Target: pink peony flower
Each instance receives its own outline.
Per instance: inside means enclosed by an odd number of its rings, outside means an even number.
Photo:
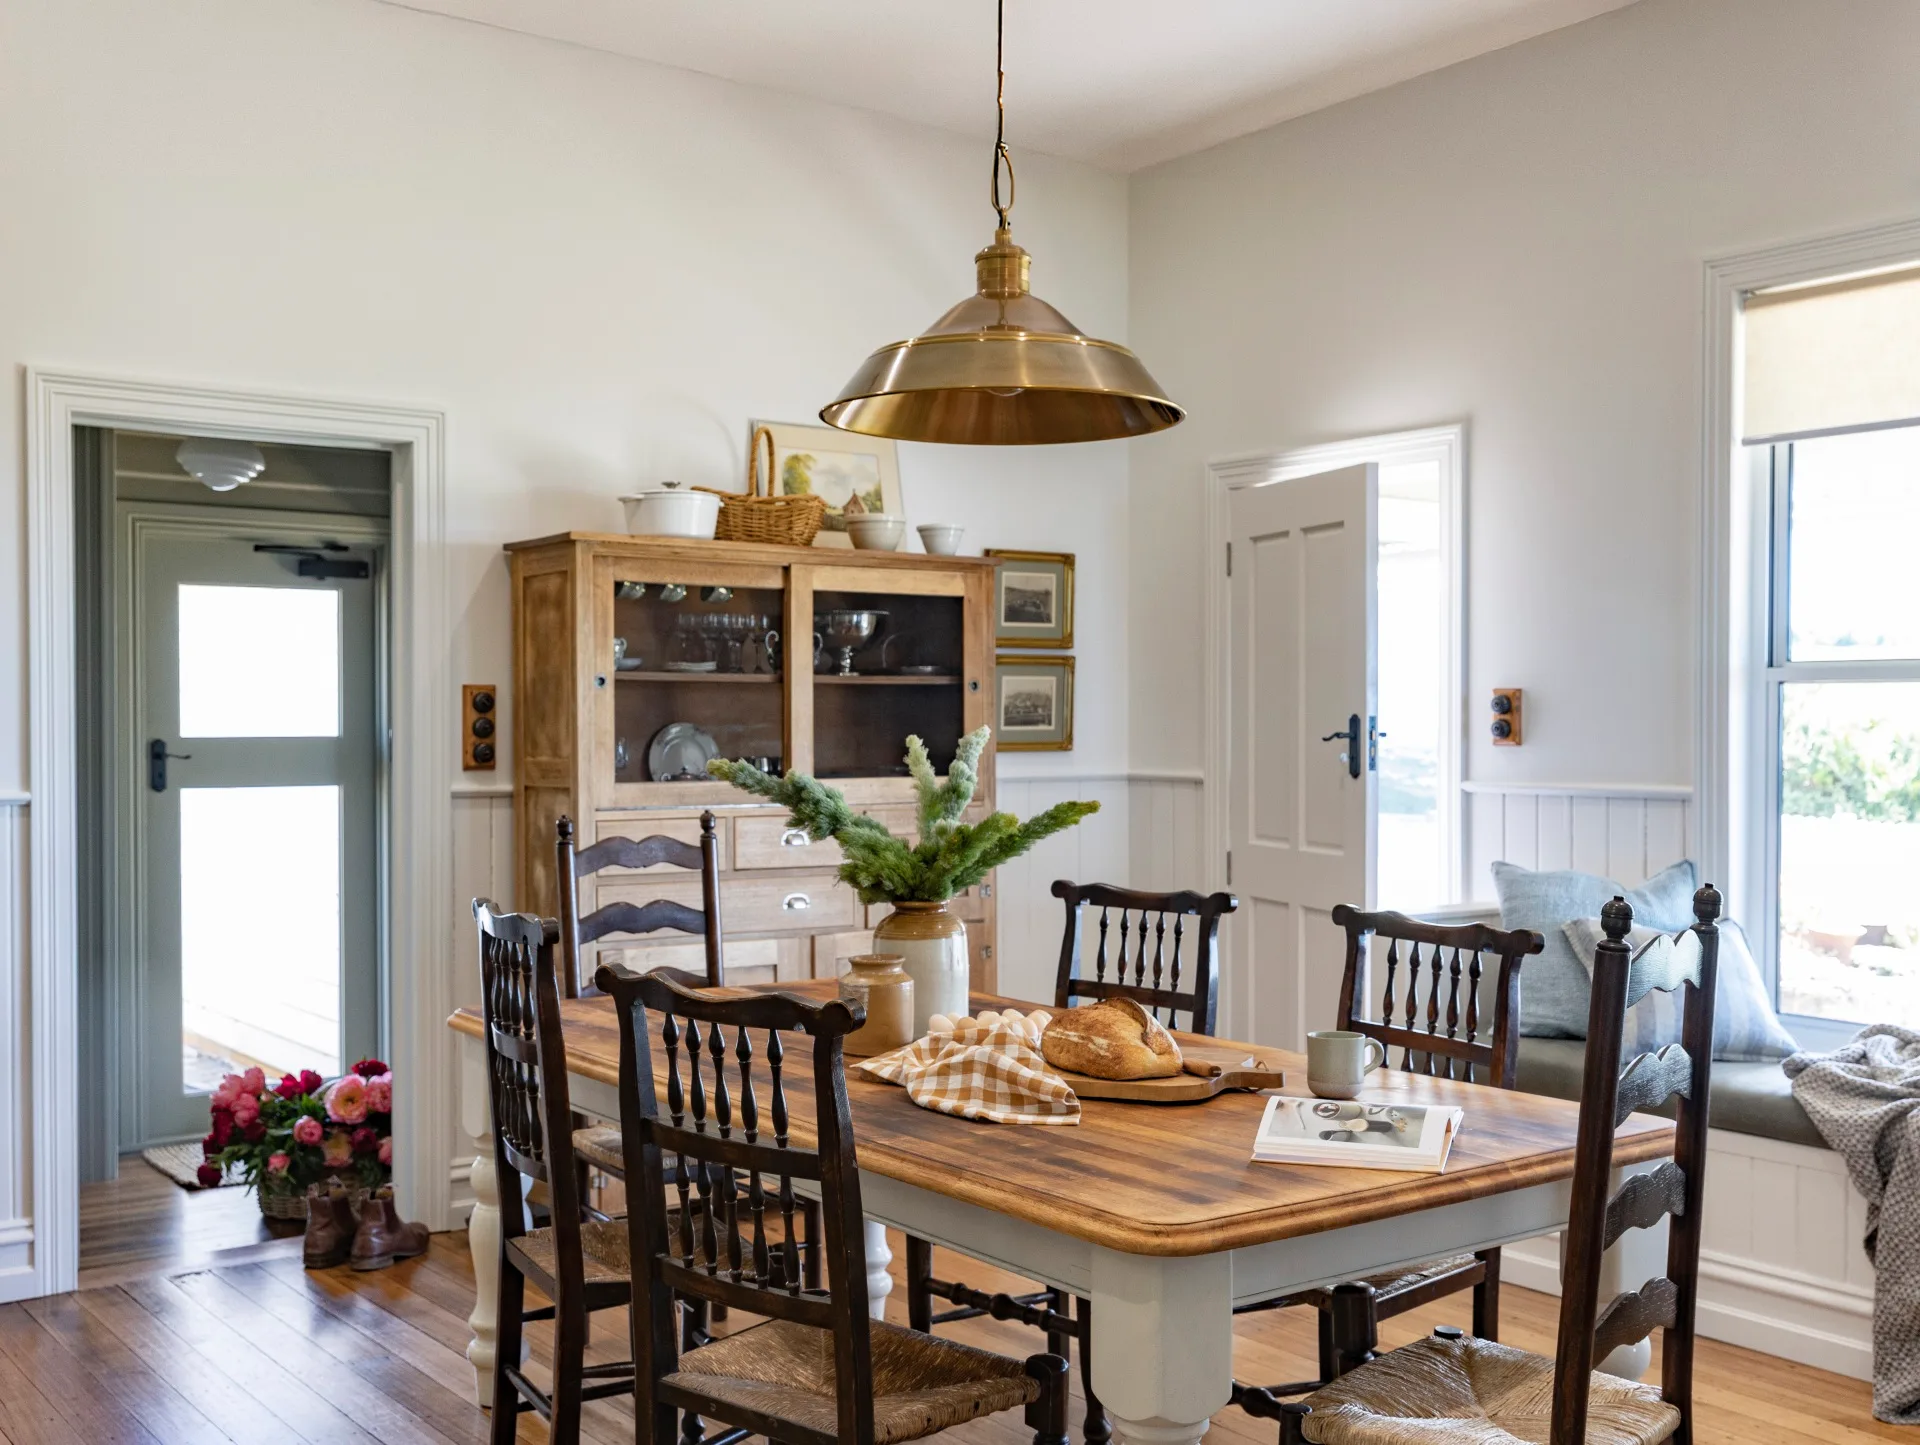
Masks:
[[[247,1069],[242,1077],[242,1087],[245,1093],[258,1097],[266,1089],[266,1082],[263,1070],[259,1066]]]
[[[285,1174],[290,1166],[290,1157],[283,1153],[276,1153],[269,1156],[267,1166],[269,1172],[275,1174]]]
[[[391,1167],[392,1161],[392,1137],[387,1137],[380,1140],[377,1157],[380,1164]]]
[[[258,1098],[252,1095],[242,1094],[236,1100],[232,1109],[232,1114],[235,1125],[243,1130],[251,1126],[260,1115],[260,1106]]]
[[[324,1081],[321,1075],[310,1069],[302,1069],[299,1078],[299,1093],[310,1095],[319,1091],[323,1085]]]
[[[292,1135],[295,1142],[302,1145],[311,1146],[319,1145],[322,1141],[323,1131],[320,1121],[312,1116],[303,1116],[293,1125]]]
[[[217,1150],[226,1147],[231,1141],[235,1126],[234,1116],[231,1109],[216,1107],[211,1112],[211,1125],[209,1138]]]
[[[345,1131],[334,1130],[326,1134],[323,1150],[323,1161],[330,1167],[336,1168],[343,1167],[351,1162],[353,1151],[350,1137]]]
[[[368,1111],[365,1080],[356,1075],[350,1074],[335,1082],[325,1093],[325,1105],[329,1118],[335,1122],[356,1125],[364,1122]]]
[[[211,1104],[214,1109],[231,1109],[236,1101],[244,1091],[244,1081],[241,1075],[230,1073],[225,1075],[212,1094]]]
[[[196,1171],[196,1177],[200,1186],[204,1188],[218,1187],[223,1179],[223,1171],[219,1165],[209,1162],[200,1165]]]
[[[373,1113],[390,1114],[392,1110],[392,1077],[390,1072],[368,1080],[366,1084],[366,1097],[368,1110]]]

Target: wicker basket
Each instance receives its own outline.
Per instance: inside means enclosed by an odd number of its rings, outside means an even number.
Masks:
[[[306,1188],[287,1185],[274,1186],[263,1181],[255,1191],[261,1213],[265,1218],[272,1219],[305,1221],[308,1216]],[[356,1216],[370,1192],[358,1183],[347,1184],[350,1206]]]
[[[810,546],[823,525],[828,511],[825,500],[815,495],[778,495],[773,475],[774,445],[771,431],[765,426],[756,428],[750,451],[748,485],[745,494],[698,487],[722,498],[714,538],[724,541]],[[767,458],[766,473],[762,478],[760,463],[763,440]],[[760,495],[763,479],[767,495]]]

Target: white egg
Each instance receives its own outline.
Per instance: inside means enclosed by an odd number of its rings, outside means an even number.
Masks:
[[[934,1014],[928,1020],[928,1034],[935,1034],[952,1033],[956,1026],[954,1020],[943,1014]]]
[[[999,1012],[992,1010],[982,1011],[977,1020],[981,1027],[990,1029],[1001,1022],[1002,1016]]]

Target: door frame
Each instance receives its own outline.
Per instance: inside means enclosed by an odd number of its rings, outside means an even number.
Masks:
[[[1433,455],[1441,461],[1441,549],[1447,580],[1447,653],[1442,660],[1441,675],[1456,697],[1456,726],[1441,729],[1441,828],[1451,842],[1446,883],[1451,896],[1459,897],[1465,821],[1461,795],[1466,725],[1466,576],[1465,491],[1466,425],[1462,422],[1307,446],[1215,458],[1206,464],[1204,508],[1206,532],[1203,652],[1202,835],[1207,844],[1204,867],[1207,888],[1228,887],[1230,740],[1231,600],[1226,553],[1230,536],[1230,494],[1234,491],[1370,461],[1386,463]],[[1232,1000],[1223,998],[1223,1030],[1232,1022]]]
[[[74,428],[84,426],[383,450],[392,458],[391,727],[386,929],[390,950],[385,1017],[390,1060],[409,1085],[395,1102],[396,1191],[404,1211],[442,1229],[448,1226],[454,1117],[453,1055],[444,1021],[452,1007],[451,940],[443,913],[450,888],[451,770],[457,711],[450,696],[445,508],[445,415],[438,410],[215,386],[145,380],[30,366],[25,370],[29,804],[28,943],[30,1067],[31,1267],[23,1289],[16,1278],[0,1285],[0,1299],[73,1290],[78,1274],[78,979],[74,875],[77,835],[74,507]]]
[[[106,1079],[113,1137],[118,1144],[130,1099],[123,1067],[133,1062],[117,1005],[143,996],[131,965],[146,937],[145,909],[148,896],[140,854],[145,733],[132,725],[138,716],[132,668],[140,646],[132,635],[140,583],[141,545],[148,538],[207,541],[268,537],[290,542],[322,533],[380,556],[371,579],[374,638],[374,727],[381,738],[392,728],[392,546],[389,519],[339,513],[315,513],[233,507],[211,508],[164,502],[117,502],[106,500],[112,608],[107,630],[111,637],[126,637],[124,646],[109,642],[107,664],[110,668],[107,765],[103,787],[114,821],[115,836],[102,852],[110,868],[106,898],[109,941],[107,1067],[120,1077]],[[393,791],[386,747],[376,745],[375,777],[376,872],[374,901],[379,1026],[376,1053],[390,1046],[386,1003],[394,954],[388,907]]]

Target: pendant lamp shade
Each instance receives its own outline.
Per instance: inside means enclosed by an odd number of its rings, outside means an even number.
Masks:
[[[976,254],[977,293],[955,306],[919,336],[882,347],[867,358],[835,400],[820,411],[822,421],[847,431],[902,440],[957,444],[1032,445],[1129,438],[1169,428],[1185,417],[1129,348],[1082,334],[1059,311],[1030,293],[1030,256],[1011,240],[1008,217],[1013,204],[1013,164],[1005,142],[1004,4],[998,10],[999,127],[995,144],[991,199],[999,220],[993,243]],[[1009,189],[1001,200],[1001,171],[1004,166]]]
[[[926,442],[1001,445],[1047,444],[1133,437],[1170,427],[1185,416],[1133,353],[1122,345],[1085,336],[1062,314],[1027,290],[1028,253],[1012,243],[1004,227],[977,257],[979,292],[951,309],[920,336],[880,348],[864,361],[837,399],[819,413],[828,424],[857,433]]]

